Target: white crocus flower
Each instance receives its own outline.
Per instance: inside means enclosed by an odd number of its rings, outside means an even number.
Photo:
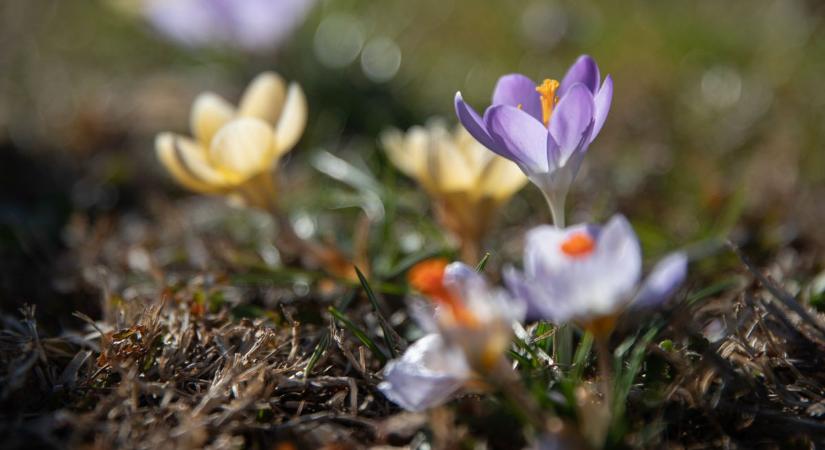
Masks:
[[[641,283],[642,269],[641,249],[635,232],[623,216],[617,214],[603,227],[583,224],[562,229],[551,226],[540,226],[528,231],[525,245],[523,273],[510,267],[505,273],[505,280],[513,295],[527,302],[528,318],[548,320],[558,324],[573,322],[579,324],[597,336],[606,336],[611,332],[619,315],[629,307],[652,307],[667,299],[679,286],[686,276],[687,258],[682,252],[673,253],[658,263],[645,281]]]
[[[422,327],[430,333],[416,342],[398,359],[389,362],[384,369],[384,381],[378,386],[387,398],[407,410],[418,411],[442,404],[459,391],[479,379],[479,375],[490,373],[501,367],[502,356],[511,343],[513,321],[522,320],[524,309],[520,303],[512,301],[502,290],[490,288],[482,276],[470,267],[462,263],[447,264],[445,260],[430,260],[416,266],[410,273],[410,282],[413,287],[436,303],[436,308],[427,315],[418,314]]]

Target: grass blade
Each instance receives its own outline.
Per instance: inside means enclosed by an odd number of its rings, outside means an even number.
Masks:
[[[322,336],[312,353],[304,371],[304,378],[307,379],[316,364],[327,348],[329,343],[330,335],[329,331],[325,331]]]
[[[388,357],[384,353],[367,334],[347,318],[345,314],[331,306],[327,309],[334,317],[338,321],[361,341],[381,362],[383,364],[387,361]]]
[[[584,369],[586,363],[590,355],[594,340],[593,335],[587,331],[584,335],[578,346],[574,355],[572,370],[570,372],[570,378],[577,384],[580,382]]]
[[[486,266],[491,255],[489,252],[485,252],[484,256],[482,258],[476,266],[475,268],[476,272],[482,272]]]
[[[395,332],[394,332],[382,313],[379,307],[378,300],[364,275],[356,265],[355,270],[359,280],[367,296],[373,307],[378,319],[386,345],[392,358],[396,358],[397,356],[395,337]]]

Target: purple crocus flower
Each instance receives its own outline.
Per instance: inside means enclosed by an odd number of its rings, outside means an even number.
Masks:
[[[513,296],[528,304],[528,318],[548,320],[558,324],[574,322],[603,338],[611,332],[620,313],[629,308],[647,308],[655,306],[667,299],[681,284],[686,276],[687,258],[682,252],[671,253],[659,262],[645,281],[641,282],[641,251],[638,238],[624,216],[616,215],[603,227],[584,224],[561,229],[551,226],[540,226],[528,231],[525,245],[523,273],[511,267],[505,270],[504,279]]]
[[[195,47],[214,46],[229,46],[251,51],[267,49],[279,46],[303,20],[316,0],[146,0],[144,14],[154,27],[169,38],[183,45]]]
[[[538,86],[526,76],[518,74],[505,75],[499,79],[493,94],[492,103],[481,116],[463,100],[460,91],[455,96],[456,112],[461,123],[478,141],[494,152],[515,162],[535,185],[539,187],[547,199],[556,225],[564,227],[564,201],[570,186],[577,173],[586,150],[601,130],[607,116],[612,99],[613,83],[609,74],[602,83],[597,63],[589,56],[582,55],[560,82],[548,78]]]

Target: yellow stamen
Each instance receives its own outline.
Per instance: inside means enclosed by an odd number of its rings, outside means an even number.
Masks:
[[[553,110],[558,100],[556,96],[556,91],[560,84],[557,80],[549,79],[545,79],[542,84],[536,87],[536,92],[540,93],[540,99],[542,107],[542,120],[546,127],[548,125],[553,112]]]

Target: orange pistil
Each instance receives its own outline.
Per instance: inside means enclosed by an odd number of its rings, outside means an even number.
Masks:
[[[542,119],[545,126],[548,125],[555,106],[558,101],[556,94],[557,89],[559,88],[560,84],[557,80],[549,79],[545,79],[542,84],[536,87],[536,92],[539,92],[542,109]]]
[[[595,249],[595,242],[589,234],[582,232],[571,234],[561,245],[561,250],[567,255],[573,257],[581,257],[589,255]]]
[[[436,258],[423,261],[412,267],[408,273],[408,281],[411,287],[440,304],[447,307],[456,323],[464,326],[475,327],[479,325],[478,321],[474,314],[465,306],[460,298],[452,294],[446,287],[443,281],[445,269],[449,262],[445,259],[441,258]]]

